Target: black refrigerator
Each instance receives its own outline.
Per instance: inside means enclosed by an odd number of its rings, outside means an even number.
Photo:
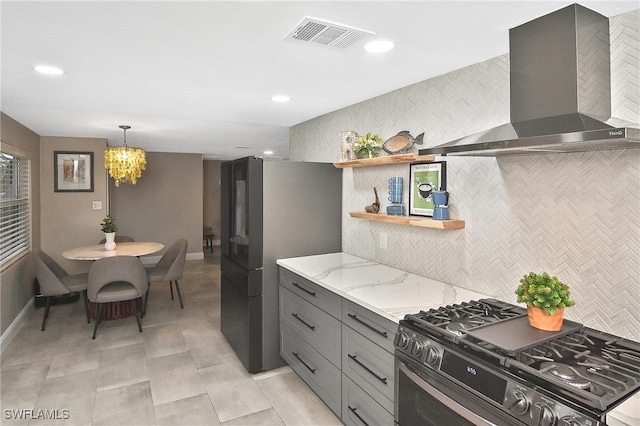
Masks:
[[[335,252],[341,251],[342,189],[342,171],[327,163],[293,162],[266,158],[247,157],[223,163],[221,169],[221,330],[249,373],[269,370],[286,364],[279,354],[279,304],[278,289],[279,283],[277,259]]]

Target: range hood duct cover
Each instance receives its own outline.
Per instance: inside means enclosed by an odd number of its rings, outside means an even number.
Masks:
[[[562,152],[575,152],[640,147],[640,130],[637,123],[628,123],[611,117],[610,48],[608,18],[579,4],[574,4],[514,28],[510,29],[510,123],[438,146],[418,151],[423,155],[451,155],[490,156]]]

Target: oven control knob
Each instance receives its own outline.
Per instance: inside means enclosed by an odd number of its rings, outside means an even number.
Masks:
[[[437,348],[433,345],[427,344],[424,350],[425,352],[425,359],[426,363],[432,366],[436,365],[438,362],[440,358],[440,354]]]
[[[573,415],[568,415],[563,417],[562,417],[559,422],[559,426],[585,426],[584,422],[580,420],[577,416]]]
[[[529,403],[524,393],[518,390],[513,389],[508,391],[505,400],[505,405],[508,410],[515,414],[520,415],[524,414],[528,411],[529,407]]]
[[[413,340],[413,344],[411,350],[411,354],[415,356],[419,356],[422,353],[424,346],[423,342],[419,340]]]
[[[540,426],[555,426],[557,419],[555,412],[547,405],[543,403],[535,403],[532,408],[532,418],[535,425]]]
[[[396,346],[400,349],[406,349],[408,346],[410,340],[408,334],[405,332],[400,332],[397,334],[396,341]]]

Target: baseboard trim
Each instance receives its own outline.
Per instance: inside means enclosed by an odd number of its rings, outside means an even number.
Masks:
[[[32,297],[29,301],[10,325],[0,338],[0,353],[3,353],[6,348],[17,335],[25,320],[26,315],[28,314],[28,310],[33,308],[34,304],[35,297]]]
[[[186,260],[199,260],[204,259],[204,252],[197,252],[195,253],[187,253],[186,258]]]

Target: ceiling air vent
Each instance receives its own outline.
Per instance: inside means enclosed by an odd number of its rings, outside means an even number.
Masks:
[[[358,41],[376,33],[340,24],[309,17],[305,17],[285,36],[284,40],[312,44],[320,46],[342,49],[346,49]]]

